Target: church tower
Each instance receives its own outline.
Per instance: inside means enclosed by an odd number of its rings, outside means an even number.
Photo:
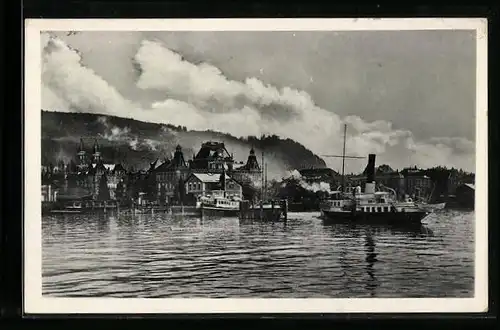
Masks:
[[[99,163],[102,161],[101,153],[100,151],[100,147],[96,139],[94,144],[93,151],[93,159],[94,163],[98,164]]]
[[[245,169],[249,171],[260,171],[260,167],[258,163],[253,146],[248,157],[247,162],[245,166]]]
[[[83,139],[81,137],[80,142],[78,148],[77,156],[78,158],[77,169],[80,171],[85,171],[88,165],[87,153],[85,150]]]

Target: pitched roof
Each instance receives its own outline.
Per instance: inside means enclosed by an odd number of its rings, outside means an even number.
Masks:
[[[465,184],[463,184],[471,189],[475,190],[475,185],[473,184],[467,183]]]
[[[202,182],[207,183],[216,183],[220,181],[220,178],[221,174],[217,173],[216,174],[208,173],[192,173],[192,176],[194,176],[199,180]],[[232,180],[232,178],[231,178],[226,174],[225,176],[226,180]]]

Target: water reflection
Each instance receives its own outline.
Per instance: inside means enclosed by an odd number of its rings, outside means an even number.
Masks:
[[[369,225],[361,224],[324,224],[325,228],[330,228],[337,235],[359,237],[367,230],[373,234],[382,234],[401,235],[414,238],[421,237],[430,237],[434,236],[433,231],[425,225],[407,225],[403,226],[378,224]]]
[[[109,233],[110,229],[110,218],[112,218],[112,216],[110,217],[103,215],[97,217],[97,228],[100,233]]]
[[[80,215],[67,215],[43,217],[43,294],[62,295],[132,297],[261,297],[313,298],[326,297],[351,298],[355,297],[470,296],[473,292],[473,218],[458,214],[454,217],[443,216],[431,220],[432,231],[428,226],[408,228],[341,224],[325,226],[314,214],[292,214],[286,226],[281,223],[241,222],[234,218],[204,219],[156,214],[124,215],[109,214],[100,216]]]
[[[370,229],[365,231],[365,238],[366,242],[365,245],[366,257],[365,259],[367,263],[366,268],[367,273],[369,277],[366,284],[366,288],[372,298],[376,296],[376,290],[378,286],[377,280],[375,276],[374,264],[377,260],[377,253],[375,253],[375,241],[373,237]]]

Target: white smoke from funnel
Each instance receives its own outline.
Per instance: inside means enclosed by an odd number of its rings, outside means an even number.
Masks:
[[[284,178],[284,181],[291,179],[294,180],[299,183],[299,185],[303,188],[307,190],[315,193],[319,191],[326,192],[330,194],[332,192],[330,186],[330,184],[326,182],[312,183],[307,183],[302,176],[299,171],[295,170],[291,171],[288,177]],[[286,183],[282,184],[286,186]]]

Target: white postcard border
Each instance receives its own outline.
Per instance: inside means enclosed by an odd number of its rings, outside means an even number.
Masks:
[[[480,18],[406,18],[402,19],[184,19],[61,19],[31,19],[25,21],[25,66],[24,177],[25,181],[24,220],[24,313],[30,314],[117,313],[336,313],[392,313],[483,312],[487,310],[488,294],[488,203],[487,180],[488,160],[487,112],[487,20]],[[168,30],[173,31],[313,31],[329,30],[333,31],[392,30],[476,30],[477,41],[476,126],[476,197],[475,210],[476,214],[475,247],[475,298],[408,298],[400,299],[378,298],[349,299],[156,299],[102,298],[50,298],[42,296],[42,262],[40,189],[41,181],[40,169],[41,163],[41,68],[40,31],[129,31],[133,30],[152,31]]]

